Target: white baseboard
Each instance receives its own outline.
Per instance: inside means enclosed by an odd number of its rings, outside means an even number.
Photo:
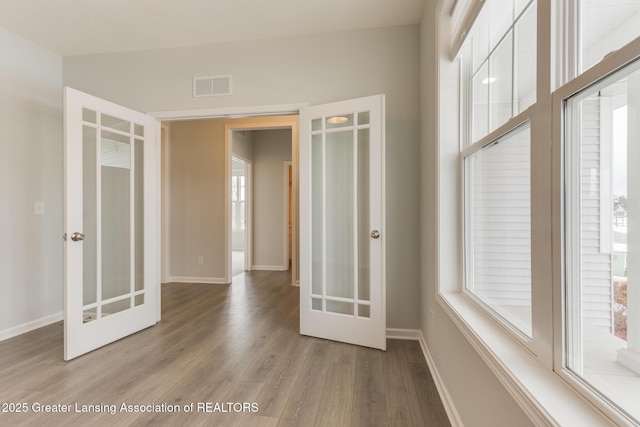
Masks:
[[[0,331],[0,342],[14,337],[31,331],[63,320],[63,311],[55,314],[26,323],[7,329]]]
[[[223,278],[196,277],[173,276],[169,278],[171,283],[187,283],[208,284],[228,284],[230,283]]]
[[[387,328],[387,338],[392,339],[415,340],[419,342],[421,349],[433,378],[440,397],[452,427],[463,427],[463,423],[452,399],[448,392],[436,367],[434,361],[426,344],[426,341],[421,330]]]
[[[253,265],[252,267],[252,271],[256,270],[269,271],[286,271],[289,269],[288,267],[268,265]]]
[[[421,332],[420,330],[403,329],[387,328],[386,331],[386,335],[388,339],[414,340],[418,341],[420,340]]]

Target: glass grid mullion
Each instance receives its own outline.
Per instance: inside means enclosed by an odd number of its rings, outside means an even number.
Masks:
[[[472,72],[471,79],[475,78],[478,72],[495,52],[508,35],[510,32],[514,31],[515,26],[519,23],[523,16],[528,10],[534,0],[531,0],[523,9],[516,19],[515,19],[496,43],[494,47],[490,49],[488,54],[486,58],[478,64],[477,68]]]
[[[530,0],[522,10],[515,18],[511,24],[493,47],[489,51],[486,57],[473,69],[473,42],[469,53],[470,57],[469,63],[470,65],[470,76],[467,81],[471,82],[470,93],[472,93],[465,98],[470,100],[469,107],[473,111],[474,96],[473,98],[474,87],[473,82],[486,64],[487,68],[487,74],[490,78],[492,74],[492,64],[490,60],[494,55],[496,51],[510,34],[512,34],[511,65],[511,117],[516,116],[516,91],[515,89],[517,81],[516,70],[516,56],[517,38],[516,27],[527,13],[535,0]],[[491,125],[493,110],[493,106],[491,101],[493,89],[490,84],[487,89],[487,129],[491,130]],[[466,137],[470,144],[474,143],[473,126],[475,119],[472,111],[469,115],[470,120],[466,125],[468,129]]]

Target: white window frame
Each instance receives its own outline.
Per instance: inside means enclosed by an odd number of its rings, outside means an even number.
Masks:
[[[573,2],[561,0],[538,0],[536,103],[476,143],[480,145],[487,144],[519,126],[527,120],[531,120],[532,276],[533,338],[530,343],[515,338],[505,325],[477,304],[464,292],[463,199],[464,178],[460,158],[463,139],[462,122],[463,112],[459,100],[461,68],[453,59],[474,18],[460,17],[461,8],[451,8],[452,1],[441,0],[438,7],[437,38],[440,62],[437,69],[438,91],[435,108],[438,126],[436,153],[437,162],[436,191],[437,196],[436,229],[437,276],[438,288],[436,299],[455,325],[535,425],[600,425],[629,424],[628,419],[563,368],[564,313],[562,209],[562,100],[584,88],[587,83],[640,55],[640,41],[636,40],[608,56],[576,78],[579,62],[574,49],[579,34],[575,25],[570,25],[575,10]],[[469,2],[467,10],[476,15],[484,1]]]
[[[528,107],[519,112],[516,96],[517,83],[516,68],[516,60],[517,56],[516,47],[516,25],[522,23],[525,12],[536,5],[528,5],[519,13],[505,30],[505,33],[501,35],[495,46],[487,52],[487,57],[482,60],[477,70],[473,70],[473,52],[466,52],[472,55],[468,63],[461,63],[461,91],[462,97],[466,102],[461,104],[461,112],[463,120],[461,128],[462,132],[461,139],[461,151],[468,147],[474,146],[487,140],[490,136],[494,135],[492,139],[496,141],[503,136],[497,135],[497,128],[480,137],[477,141],[473,141],[473,132],[474,126],[473,95],[474,90],[472,82],[474,78],[485,65],[491,72],[491,64],[495,57],[496,52],[510,35],[511,37],[511,57],[511,118],[518,116],[530,108]],[[488,88],[489,96],[487,106],[486,128],[491,129],[492,115],[494,107],[492,101],[492,87],[489,83]],[[482,11],[481,7],[474,11],[476,17]],[[465,48],[464,43],[461,43],[460,50]],[[480,4],[484,5],[486,1],[482,0]],[[529,2],[538,0],[527,0]],[[471,31],[472,27],[466,33]]]
[[[556,90],[553,94],[553,155],[554,163],[553,172],[554,190],[557,188],[561,190],[566,186],[564,175],[565,155],[564,140],[573,129],[565,129],[566,100],[592,86],[608,81],[613,74],[635,61],[640,61],[640,39],[637,39],[608,56],[598,63]],[[565,343],[567,335],[564,321],[581,322],[580,314],[567,310],[567,299],[575,298],[567,284],[571,280],[571,276],[578,273],[574,270],[580,266],[575,260],[567,259],[561,256],[554,271],[553,283],[554,297],[556,304],[554,314],[559,320],[554,326],[554,360],[555,370],[561,378],[587,398],[593,404],[609,417],[621,425],[633,423],[626,415],[614,408],[601,396],[575,374],[565,367],[567,357],[564,345],[579,345],[575,343]],[[569,219],[580,213],[574,211],[575,200],[565,200],[564,191],[556,191],[554,195],[553,227],[552,232],[554,236],[553,248],[555,253],[561,254],[565,253],[566,245],[575,245],[575,242],[565,241],[565,236],[573,231],[568,229],[573,222]],[[578,254],[578,248],[573,248],[567,254]],[[617,79],[614,75],[612,82]],[[566,216],[566,225],[563,220]]]
[[[460,153],[460,168],[463,174],[462,183],[463,189],[462,193],[463,243],[463,283],[462,292],[482,310],[496,320],[504,330],[526,347],[533,351],[531,338],[519,330],[516,326],[493,309],[470,289],[469,282],[473,267],[473,242],[468,233],[472,230],[472,218],[466,214],[470,202],[468,189],[469,177],[465,175],[465,160],[470,156],[496,143],[504,143],[503,139],[524,126],[531,125],[532,107],[529,108],[512,118],[506,123],[477,142],[471,145]]]
[[[459,109],[460,132],[459,137],[459,167],[461,171],[462,261],[462,293],[482,311],[492,317],[493,321],[497,322],[501,328],[531,352],[537,353],[534,343],[535,328],[532,309],[532,337],[527,336],[509,321],[496,312],[469,289],[467,285],[469,270],[471,248],[466,248],[467,240],[466,230],[470,228],[469,218],[466,217],[466,182],[464,162],[465,158],[504,138],[505,136],[528,123],[531,127],[531,167],[533,171],[534,139],[534,124],[537,120],[536,115],[536,105],[541,96],[540,85],[545,86],[544,78],[536,77],[536,102],[521,112],[514,115],[506,122],[476,141],[471,141],[473,133],[472,129],[474,125],[472,98],[473,87],[470,83],[472,72],[470,65],[461,63],[459,67],[460,96]],[[522,18],[525,8],[509,26],[496,45],[488,54],[483,63],[488,62],[495,51],[509,33],[514,34],[516,24]],[[531,252],[532,256],[531,265],[531,290],[532,308],[534,301],[534,284],[533,235],[531,241]],[[515,47],[512,47],[512,73],[514,68],[515,58]],[[540,14],[540,0],[536,0],[536,4],[529,7],[538,7],[537,14]],[[465,36],[472,30],[473,20],[464,33]],[[472,10],[475,16],[479,15],[482,7]],[[515,110],[515,103],[512,99],[511,109],[512,115]],[[512,88],[516,77],[512,74]],[[491,114],[487,116],[490,128]],[[531,192],[533,192],[533,176],[532,174]],[[537,47],[541,41],[538,35]],[[548,97],[549,93],[541,95]],[[487,3],[482,1],[482,6]],[[458,48],[463,48],[463,43]],[[512,90],[512,98],[515,95]]]

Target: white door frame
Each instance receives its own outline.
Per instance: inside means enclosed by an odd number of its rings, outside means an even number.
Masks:
[[[299,253],[298,229],[299,219],[298,189],[299,173],[298,169],[299,145],[299,130],[297,116],[301,108],[306,107],[310,103],[299,103],[295,104],[277,104],[256,106],[211,108],[207,109],[163,111],[150,112],[146,113],[161,121],[169,121],[223,118],[244,118],[256,121],[263,116],[278,116],[283,117],[294,115],[289,120],[283,127],[291,127],[292,131],[293,189],[292,188],[294,212],[293,218],[292,255],[292,286],[298,286],[299,282],[298,277],[299,263],[298,259]],[[230,140],[225,143],[226,156],[229,160],[225,163],[227,180],[226,184],[227,192],[229,191],[230,157]],[[227,250],[225,281],[231,282],[230,271],[231,253]],[[163,227],[169,227],[169,213],[163,210],[161,217]],[[228,225],[225,233],[226,247],[229,248],[231,231]],[[170,260],[169,246],[164,248],[163,260]],[[229,193],[225,197],[227,206],[226,215],[230,215],[230,206]],[[233,129],[243,130],[243,128],[233,125]],[[226,134],[228,140],[229,134],[228,130]],[[270,121],[269,126],[274,127]]]
[[[160,168],[161,172],[161,258],[161,283],[168,283],[172,275],[170,266],[171,258],[170,254],[171,242],[170,224],[171,212],[170,208],[171,204],[171,195],[170,186],[171,182],[170,165],[170,126],[166,123],[161,123],[160,136],[161,150],[161,164]]]

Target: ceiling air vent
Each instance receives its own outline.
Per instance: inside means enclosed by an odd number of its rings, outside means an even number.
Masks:
[[[232,92],[232,79],[231,75],[225,75],[221,76],[193,77],[193,97],[200,97],[230,95]]]

